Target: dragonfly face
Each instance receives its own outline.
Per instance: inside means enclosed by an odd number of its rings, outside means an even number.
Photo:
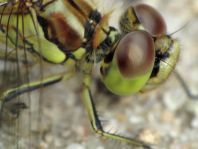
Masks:
[[[145,4],[141,4],[134,7],[129,7],[124,13],[121,17],[120,22],[120,26],[123,36],[127,36],[118,43],[113,62],[114,64],[107,66],[101,68],[104,78],[104,82],[109,89],[116,94],[129,94],[140,91],[145,91],[154,88],[167,79],[170,74],[174,68],[178,59],[179,55],[179,45],[178,41],[170,36],[166,34],[166,25],[164,20],[162,16],[153,8]],[[133,35],[135,40],[131,40],[128,38],[131,34],[131,38],[133,38]],[[122,84],[118,86],[118,82],[122,82]],[[142,32],[142,30],[146,30],[146,32]],[[142,53],[139,51],[143,50]]]
[[[120,19],[120,31],[112,26],[109,26],[108,22],[111,12],[103,15],[88,1],[84,1],[78,0],[74,1],[68,0],[46,0],[42,1],[38,0],[24,0],[22,1],[10,1],[0,4],[0,37],[0,41],[6,45],[5,49],[10,48],[17,53],[22,49],[37,57],[41,61],[62,65],[71,66],[68,62],[73,61],[72,66],[76,71],[80,70],[84,78],[83,83],[83,91],[82,95],[85,99],[84,100],[93,129],[98,133],[104,136],[127,142],[137,146],[147,148],[151,148],[150,146],[137,140],[132,139],[109,133],[104,132],[101,124],[98,118],[89,88],[90,86],[91,73],[92,69],[96,64],[100,65],[101,79],[108,89],[115,94],[122,95],[129,95],[136,92],[149,90],[156,87],[166,79],[174,69],[179,55],[179,45],[178,41],[167,34],[166,28],[166,24],[162,16],[152,7],[144,4],[140,4],[133,7],[129,7],[122,15]],[[58,74],[57,76],[48,78],[38,81],[30,81],[26,84],[17,84],[17,88],[13,88],[1,93],[2,100],[8,102],[20,94],[50,85],[70,77],[70,75],[64,74]],[[27,108],[22,102],[15,105],[23,108]],[[9,61],[11,55],[7,55],[5,60]],[[14,111],[12,107],[11,112]],[[17,54],[16,59],[18,60]]]

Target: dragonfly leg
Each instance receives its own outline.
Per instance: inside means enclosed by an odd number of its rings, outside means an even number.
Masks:
[[[24,102],[18,101],[16,103],[8,105],[6,103],[10,103],[9,102],[14,100],[17,97],[25,93],[26,93],[42,88],[47,87],[51,85],[55,84],[63,80],[67,80],[73,76],[75,74],[69,72],[65,74],[59,74],[52,76],[44,78],[41,80],[34,81],[27,83],[25,83],[17,87],[9,89],[0,94],[0,101],[1,105],[0,110],[0,124],[1,126],[2,112],[6,105],[8,106],[8,110],[15,118],[19,117],[20,112],[23,110],[28,108],[28,107]]]
[[[179,72],[175,70],[174,73],[176,77],[180,83],[187,96],[191,99],[198,99],[198,94],[193,94],[189,88],[186,82],[179,73]]]
[[[8,102],[15,98],[16,97],[24,93],[30,92],[38,89],[52,85],[59,82],[63,80],[67,80],[73,76],[73,73],[69,73],[65,74],[59,74],[52,76],[44,78],[40,80],[34,81],[27,83],[21,85],[17,87],[9,89],[3,92],[1,96],[0,97],[0,101],[2,100],[4,102]]]
[[[147,149],[153,149],[149,144],[145,143],[134,138],[130,138],[119,135],[112,133],[107,132],[104,130],[100,120],[99,120],[98,116],[94,103],[91,93],[91,92],[88,86],[86,85],[85,85],[82,91],[82,96],[84,104],[88,114],[89,119],[91,123],[91,125],[94,131],[98,134],[107,138],[124,142],[131,144],[135,146],[140,147]]]

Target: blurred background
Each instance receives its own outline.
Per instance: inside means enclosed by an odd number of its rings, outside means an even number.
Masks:
[[[198,149],[198,101],[190,99],[186,94],[174,74],[172,74],[165,83],[160,86],[155,90],[142,94],[137,94],[126,97],[118,97],[109,93],[101,83],[96,79],[92,89],[94,100],[101,120],[104,125],[104,129],[110,132],[113,132],[130,137],[134,137],[155,145],[160,149]],[[124,143],[102,138],[93,132],[85,110],[80,97],[78,78],[76,77],[69,81],[58,84],[47,88],[43,90],[42,111],[42,123],[39,127],[42,133],[40,149],[131,149],[131,146]],[[181,75],[187,83],[193,94],[198,94],[198,43],[198,0],[122,0],[124,1],[116,0],[98,0],[99,9],[105,11],[115,6],[113,15],[110,23],[114,26],[117,26],[117,22],[119,18],[119,14],[125,10],[127,6],[139,3],[146,3],[157,9],[165,19],[167,23],[168,33],[172,33],[181,28],[181,30],[172,36],[180,40],[181,46],[181,55],[178,63],[176,69]],[[0,149],[6,149],[4,141],[0,141]],[[188,23],[184,28],[181,27]],[[37,96],[35,92],[33,97]],[[31,122],[34,123],[33,119]],[[20,141],[23,142],[22,138]]]

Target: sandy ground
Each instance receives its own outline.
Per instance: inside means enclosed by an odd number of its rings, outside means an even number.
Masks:
[[[107,93],[103,86],[98,87],[93,84],[93,96],[101,119],[105,129],[110,132],[115,132],[124,135],[137,138],[155,145],[157,149],[198,149],[198,101],[190,99],[183,90],[175,75],[171,75],[169,79],[155,90],[144,94],[137,94],[126,97],[118,97],[111,94]],[[77,77],[67,82],[63,82],[43,90],[42,105],[38,108],[37,97],[37,93],[33,92],[31,95],[32,99],[31,104],[31,108],[35,113],[24,116],[24,111],[20,120],[20,130],[16,127],[14,129],[19,131],[26,130],[22,138],[15,135],[14,143],[9,134],[4,131],[0,136],[0,149],[25,148],[35,148],[33,144],[39,144],[39,149],[127,149],[136,148],[123,143],[102,138],[93,132],[85,110],[80,98],[79,89],[79,78]],[[191,91],[198,94],[198,53],[197,49],[198,45],[198,4],[197,0],[148,0],[145,2],[157,8],[165,18],[168,28],[168,33],[172,33],[182,27],[186,23],[190,23],[185,27],[173,36],[181,41],[181,56],[176,68],[186,81]],[[31,123],[31,130],[32,144],[27,146],[27,137],[29,133],[28,129]],[[38,110],[42,109],[42,121],[38,121]],[[41,138],[37,137],[38,132],[41,132]],[[31,119],[26,117],[31,115]],[[122,1],[125,3],[128,1]],[[10,144],[15,144],[14,146]]]

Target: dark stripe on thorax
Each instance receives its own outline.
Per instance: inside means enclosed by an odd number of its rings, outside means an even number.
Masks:
[[[76,16],[79,21],[84,27],[84,25],[88,19],[90,14],[92,10],[91,6],[90,6],[85,2],[81,1],[77,2],[79,1],[69,0],[65,0],[64,3],[72,13]]]

